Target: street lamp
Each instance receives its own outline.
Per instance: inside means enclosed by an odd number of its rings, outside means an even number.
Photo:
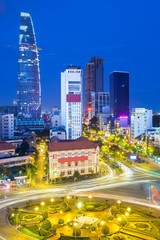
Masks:
[[[82,203],[80,202],[78,202],[77,206],[79,210],[82,206]]]
[[[42,211],[45,204],[45,202],[41,202],[42,209]]]
[[[92,196],[93,195],[89,195],[88,197],[91,202]]]
[[[120,206],[122,202],[120,201],[122,200],[117,200],[118,208],[120,212]]]
[[[54,200],[52,197],[50,200],[53,205]]]
[[[123,218],[119,217],[117,219],[120,224],[119,227],[119,233],[120,231],[121,223],[122,219]]]
[[[73,224],[74,228],[74,232],[75,240],[77,235],[76,228],[78,224],[79,223],[75,222]]]

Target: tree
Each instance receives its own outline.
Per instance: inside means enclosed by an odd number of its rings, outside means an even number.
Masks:
[[[20,148],[19,155],[23,156],[21,155],[25,155],[25,154],[29,148],[29,143],[28,143],[26,138],[24,138],[22,144],[21,143]]]
[[[51,224],[50,220],[46,219],[42,224],[42,228],[48,231],[49,230],[52,228],[52,224]]]
[[[42,212],[43,221],[47,219],[48,217],[48,212],[44,211],[46,212]]]
[[[102,228],[102,234],[107,235],[105,234],[109,234],[109,227],[106,225],[105,224]]]
[[[95,115],[92,119],[90,119],[89,127],[94,130],[97,131],[99,131],[98,123],[98,119]]]

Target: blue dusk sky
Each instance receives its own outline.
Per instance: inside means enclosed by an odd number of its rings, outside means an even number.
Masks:
[[[12,105],[12,100],[16,99],[17,83],[18,57],[19,28],[20,20],[20,12],[27,12],[31,14],[34,26],[38,46],[44,49],[39,52],[40,58],[40,65],[42,92],[42,103],[43,109],[49,109],[54,106],[60,106],[60,72],[64,71],[69,64],[81,66],[84,71],[85,65],[93,55],[104,59],[105,69],[105,91],[109,91],[109,74],[113,71],[130,71],[130,108],[137,107],[142,107],[151,109],[155,112],[160,111],[160,10],[160,0],[0,0],[0,79],[1,83],[0,88],[0,105]]]

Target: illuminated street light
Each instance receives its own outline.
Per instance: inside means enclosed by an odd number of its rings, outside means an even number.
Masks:
[[[90,200],[91,202],[92,197],[90,194],[88,197]]]
[[[41,202],[42,210],[43,210],[45,203],[46,202]]]
[[[117,200],[117,202],[120,206],[121,203],[121,200]]]
[[[128,211],[127,213],[126,211],[125,216],[128,217],[129,215]]]
[[[131,212],[131,208],[129,206],[127,209],[128,212]]]
[[[103,226],[105,223],[106,222],[102,221],[99,223]]]
[[[77,207],[80,209],[82,207],[82,203],[80,202],[78,202]]]
[[[52,197],[50,200],[52,203],[53,205],[54,200]]]
[[[75,222],[73,224],[74,228],[74,232],[75,240],[77,235],[76,228],[78,224],[79,223]]]
[[[38,211],[40,209],[37,207],[35,207],[35,211]]]

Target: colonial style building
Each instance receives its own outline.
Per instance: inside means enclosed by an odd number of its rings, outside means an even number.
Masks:
[[[52,142],[49,143],[49,179],[52,180],[57,178],[61,176],[62,177],[69,177],[73,176],[76,171],[78,171],[80,175],[87,175],[93,173],[98,173],[99,171],[99,148],[98,144],[90,141],[82,137],[79,138],[75,140],[71,140],[61,141],[59,140]]]

